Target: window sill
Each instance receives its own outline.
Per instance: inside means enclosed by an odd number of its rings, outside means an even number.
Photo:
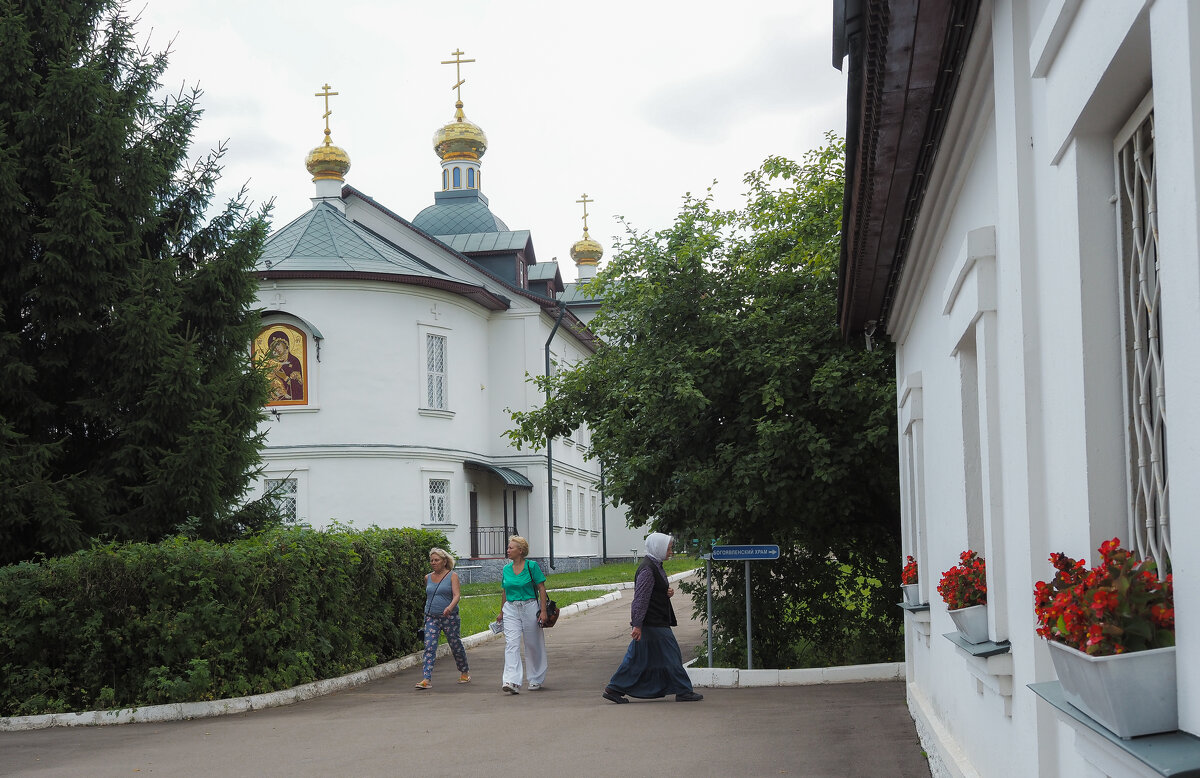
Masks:
[[[902,602],[898,606],[906,613],[906,630],[910,624],[913,632],[920,640],[925,648],[929,647],[931,631],[931,616],[929,603],[913,606]]]
[[[1075,730],[1077,753],[1102,772],[1109,775],[1184,776],[1200,776],[1200,738],[1182,731],[1143,736],[1125,740],[1121,739],[1067,702],[1058,681],[1028,684],[1031,691],[1054,708],[1058,719]]]
[[[452,419],[455,414],[453,411],[439,409],[423,408],[419,408],[418,411],[419,415],[432,418],[437,418]]]
[[[268,415],[274,417],[276,414],[281,415],[286,415],[296,413],[312,413],[320,410],[320,405],[310,404],[309,405],[285,406],[264,406],[264,409]]]
[[[928,613],[930,609],[930,605],[927,603],[919,605],[910,605],[904,602],[901,602],[897,605],[907,612],[913,614],[923,612]]]
[[[568,534],[576,534],[576,529],[573,527],[566,527],[565,529],[565,533]]]
[[[457,524],[446,522],[440,523],[424,523],[420,525],[422,529],[431,530],[453,531],[457,529]]]
[[[982,696],[985,689],[989,690],[1001,698],[1005,715],[1012,717],[1013,675],[1013,662],[1008,641],[973,644],[966,641],[959,631],[944,633],[944,637],[951,641],[964,654],[968,670],[976,679],[976,692]]]

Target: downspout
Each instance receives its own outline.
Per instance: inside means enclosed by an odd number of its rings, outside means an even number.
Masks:
[[[547,435],[547,482],[549,567],[554,570],[554,548],[553,533],[554,529],[553,480],[552,435]],[[545,362],[545,377],[549,380],[551,373],[550,345],[560,325],[566,310],[564,303],[559,300],[558,305],[559,311],[555,324],[545,344],[544,350]],[[550,400],[550,389],[547,385],[546,392],[546,403],[548,407]]]
[[[605,477],[603,465],[601,462],[600,469],[600,487],[601,509],[602,531],[602,563],[607,564],[607,537],[606,514]]]

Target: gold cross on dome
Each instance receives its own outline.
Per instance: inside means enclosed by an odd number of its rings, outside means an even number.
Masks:
[[[338,95],[340,93],[330,91],[330,86],[327,82],[322,88],[322,92],[313,94],[315,96],[324,97],[325,111],[322,118],[325,118],[325,127],[326,143],[330,142],[329,137],[331,133],[329,125],[329,117],[331,113],[329,106],[329,97]]]
[[[466,80],[461,77],[461,64],[475,62],[475,59],[462,59],[463,51],[456,49],[452,54],[456,60],[442,61],[441,64],[456,64],[456,76],[457,82],[451,88],[457,91],[457,100],[461,102],[461,86]]]
[[[590,199],[585,192],[581,199],[576,201],[578,203],[582,203],[584,207],[583,219],[584,225],[584,232],[586,235],[588,231],[587,222],[588,214],[587,207],[587,203],[595,201]]]

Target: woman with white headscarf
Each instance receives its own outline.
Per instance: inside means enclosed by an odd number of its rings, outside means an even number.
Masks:
[[[622,663],[603,691],[602,696],[615,703],[627,703],[626,695],[643,699],[661,698],[673,693],[677,701],[698,701],[704,698],[694,691],[686,670],[683,666],[681,651],[671,628],[678,623],[670,601],[675,591],[669,584],[663,564],[672,554],[672,536],[661,533],[653,533],[646,538],[646,555],[635,575],[634,595],[631,610],[631,641]]]

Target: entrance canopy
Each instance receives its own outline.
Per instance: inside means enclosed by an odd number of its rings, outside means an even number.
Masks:
[[[496,476],[507,486],[516,489],[533,490],[533,484],[528,478],[514,470],[476,461],[464,461],[464,468],[489,472]]]

